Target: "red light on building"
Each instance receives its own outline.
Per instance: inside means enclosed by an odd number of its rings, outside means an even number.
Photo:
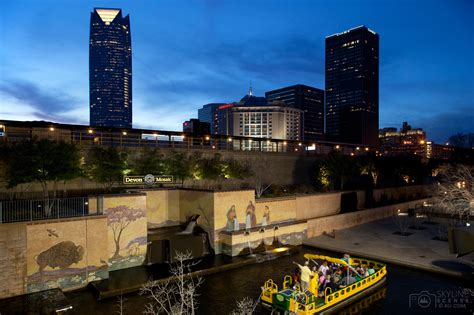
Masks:
[[[233,103],[229,103],[229,104],[222,105],[217,108],[219,109],[223,109],[231,107],[235,106],[234,105]]]

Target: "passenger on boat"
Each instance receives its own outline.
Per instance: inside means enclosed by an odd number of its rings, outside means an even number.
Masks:
[[[301,272],[301,291],[304,292],[309,289],[309,283],[312,276],[311,271],[309,267],[309,261],[306,261],[304,266],[301,265],[295,262],[292,262],[298,266]]]
[[[322,296],[323,294],[326,282],[326,278],[324,274],[320,271],[318,273],[319,280],[318,285],[319,296]]]
[[[323,275],[327,275],[328,272],[330,268],[328,266],[328,262],[326,261],[324,261],[319,268],[318,272],[319,271],[323,273]]]
[[[350,255],[346,253],[346,254],[343,255],[343,258],[340,259],[344,261],[348,264],[350,264]]]
[[[334,292],[338,290],[339,289],[339,285],[335,282],[335,276],[327,275],[326,278],[326,282],[324,290],[324,293],[327,287],[331,288],[331,292]]]
[[[301,279],[301,272],[299,267],[296,267],[292,276],[293,284],[295,284],[300,283]]]
[[[358,281],[357,280],[357,279],[350,275],[347,278],[347,276],[342,279],[341,281],[341,285],[345,286],[350,285]]]

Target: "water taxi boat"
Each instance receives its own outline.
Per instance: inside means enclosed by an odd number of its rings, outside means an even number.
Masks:
[[[385,264],[361,258],[356,258],[340,259],[321,255],[305,254],[304,256],[308,261],[312,261],[317,265],[317,261],[326,261],[340,267],[347,275],[347,281],[352,278],[351,283],[341,283],[334,291],[329,287],[323,288],[318,288],[319,279],[317,272],[313,272],[313,277],[310,281],[308,290],[302,292],[299,287],[299,283],[293,283],[293,277],[286,275],[283,280],[281,288],[271,279],[267,280],[262,288],[261,302],[263,306],[272,310],[272,314],[294,314],[298,315],[321,314],[333,313],[344,308],[380,288],[385,281],[387,272]],[[372,274],[358,275],[356,268],[361,267],[372,270]]]

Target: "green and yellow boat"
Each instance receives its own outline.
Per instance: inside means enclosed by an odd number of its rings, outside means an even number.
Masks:
[[[361,298],[369,295],[382,286],[386,279],[387,270],[385,264],[361,258],[340,259],[321,255],[305,254],[304,257],[308,260],[317,261],[325,261],[337,264],[348,271],[348,275],[350,270],[355,271],[355,268],[360,267],[373,269],[373,273],[366,276],[355,275],[355,282],[345,285],[333,291],[328,287],[324,290],[318,290],[318,277],[315,273],[310,281],[308,290],[303,293],[293,281],[293,279],[289,274],[284,277],[281,289],[278,286],[272,279],[267,280],[262,288],[261,302],[263,306],[271,309],[273,314],[294,314],[298,315],[321,314],[326,314],[338,311],[361,299]]]

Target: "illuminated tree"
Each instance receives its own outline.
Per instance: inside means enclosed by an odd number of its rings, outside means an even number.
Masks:
[[[113,185],[121,181],[124,175],[128,174],[127,157],[126,152],[120,152],[114,147],[102,148],[104,147],[94,147],[93,149],[91,158],[88,164],[88,168],[89,176],[95,181],[102,184],[110,191]]]
[[[119,253],[120,251],[120,241],[123,231],[134,221],[135,221],[147,215],[145,209],[133,209],[123,205],[112,208],[107,209],[107,220],[108,226],[112,229],[115,245],[115,252],[111,259],[121,257]]]
[[[436,204],[440,208],[458,219],[469,218],[474,208],[474,166],[458,165],[455,166],[449,165],[444,167],[440,173],[441,180],[438,186],[438,191],[436,197]]]

